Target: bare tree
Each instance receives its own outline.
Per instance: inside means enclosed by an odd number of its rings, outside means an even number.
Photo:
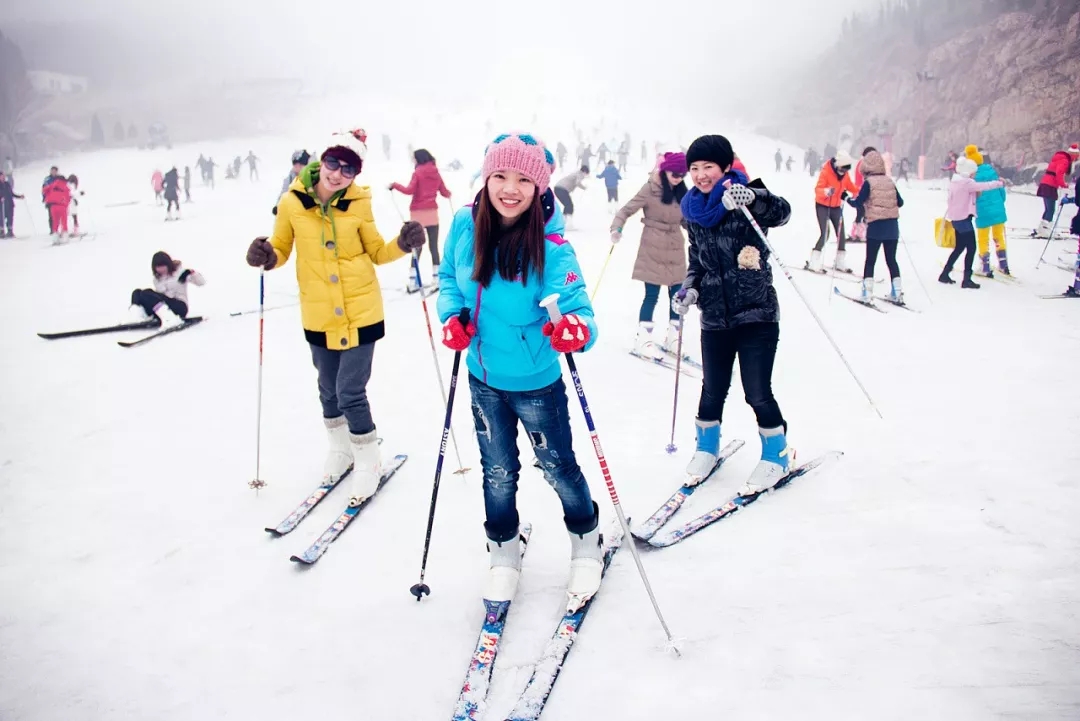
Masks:
[[[0,32],[0,140],[6,140],[16,161],[18,154],[16,131],[20,124],[35,108],[35,96],[27,76],[25,61],[20,48]]]

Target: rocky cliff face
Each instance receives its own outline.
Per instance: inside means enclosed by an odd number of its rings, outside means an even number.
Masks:
[[[853,125],[856,148],[881,142],[880,132],[871,131],[872,121],[889,124],[894,155],[917,158],[920,148],[920,130],[925,117],[925,144],[930,168],[951,150],[961,151],[964,145],[972,142],[991,152],[996,163],[1004,165],[1045,161],[1052,152],[1080,139],[1080,11],[1073,10],[1066,23],[1027,12],[1011,12],[957,34],[934,47],[919,49],[911,41],[843,49],[830,53],[796,83],[787,103],[773,103],[769,119],[762,118],[762,131],[820,150],[825,142],[836,142],[839,127]],[[920,80],[917,73],[929,71],[931,80]]]

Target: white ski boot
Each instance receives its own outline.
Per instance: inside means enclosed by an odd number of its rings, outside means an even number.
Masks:
[[[871,302],[873,299],[875,282],[873,277],[862,278],[860,295],[860,299],[866,302]]]
[[[666,334],[662,349],[667,352],[674,354],[678,352],[678,342],[681,325],[680,321],[671,320],[668,325]]]
[[[571,542],[571,553],[570,576],[567,588],[568,605],[576,609],[599,590],[603,573],[602,541],[599,526],[590,532],[583,534],[569,533]]]
[[[324,422],[328,435],[329,447],[324,466],[324,480],[335,482],[339,480],[352,468],[354,463],[349,431],[345,416],[340,417],[328,419],[324,418]]]
[[[833,269],[839,272],[850,273],[852,272],[846,263],[846,250],[838,250],[834,260]]]
[[[740,490],[741,495],[754,495],[770,489],[788,473],[789,469],[790,456],[784,428],[783,426],[769,429],[759,428],[759,434],[762,444],[761,459],[744,486]]]
[[[807,265],[809,270],[820,273],[823,272],[823,264],[822,251],[818,250],[812,250],[811,257]]]
[[[888,298],[895,303],[900,304],[904,304],[904,296],[902,286],[902,280],[899,276],[891,279],[891,292]]]
[[[708,476],[716,464],[719,455],[721,434],[720,421],[703,421],[696,418],[695,423],[697,444],[695,452],[687,468],[687,485],[695,485]]]
[[[520,576],[521,570],[521,552],[520,531],[509,540],[499,543],[489,539],[487,543],[490,556],[490,565],[489,574],[484,593],[483,598],[490,601],[511,601],[514,597]]]
[[[406,287],[406,293],[412,294],[421,290],[421,287],[417,284],[416,273],[411,269],[410,269],[407,280]]]
[[[162,302],[157,304],[154,308],[154,314],[160,319],[162,328],[168,328],[183,324],[184,320],[178,316],[170,309],[166,303]]]
[[[1049,239],[1053,230],[1053,224],[1049,221],[1041,220],[1034,234],[1038,239]]]
[[[148,315],[142,306],[132,304],[128,310],[128,322],[133,323],[143,323],[150,319],[159,320],[156,315]]]
[[[372,431],[361,435],[350,434],[349,438],[354,464],[352,473],[351,492],[349,505],[353,507],[358,506],[365,500],[373,496],[378,489],[381,475],[381,463],[379,446],[376,431]]]
[[[664,355],[652,340],[652,332],[654,326],[652,322],[643,321],[639,323],[635,340],[634,353],[640,356],[650,359],[658,359]]]

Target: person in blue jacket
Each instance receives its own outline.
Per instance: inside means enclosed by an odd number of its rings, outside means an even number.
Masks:
[[[981,274],[987,277],[993,278],[993,272],[990,260],[989,245],[991,234],[996,248],[996,255],[1000,272],[1005,275],[1011,275],[1007,260],[1006,229],[1007,216],[1006,207],[1006,192],[1004,187],[980,192],[976,200],[976,215],[975,222],[978,256],[981,263]],[[975,162],[978,167],[974,176],[975,182],[989,182],[999,180],[999,174],[991,163],[974,144],[965,147],[965,156]]]
[[[618,184],[622,177],[615,165],[615,162],[612,160],[607,162],[604,168],[596,177],[604,180],[607,193],[607,200],[609,204],[618,203]]]
[[[517,444],[518,424],[523,425],[546,478],[559,496],[571,542],[571,571],[567,594],[588,598],[599,588],[602,565],[598,510],[573,450],[566,389],[562,377],[560,353],[586,351],[595,343],[597,331],[582,272],[573,249],[563,238],[564,222],[549,186],[555,159],[542,143],[528,134],[499,135],[486,149],[482,173],[484,184],[472,206],[458,210],[451,225],[439,271],[440,287],[438,310],[443,327],[443,344],[456,351],[465,351],[473,414],[481,458],[490,572],[484,598],[495,602],[513,598],[522,565],[516,495],[521,466]],[[563,318],[553,325],[539,302],[556,293]],[[469,320],[463,325],[458,314],[468,308]]]

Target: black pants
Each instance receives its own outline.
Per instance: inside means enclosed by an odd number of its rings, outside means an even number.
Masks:
[[[131,299],[131,304],[141,306],[148,315],[154,315],[154,308],[161,303],[165,303],[172,312],[181,318],[186,318],[188,312],[188,308],[185,302],[166,296],[151,289],[137,289],[132,292]]]
[[[440,264],[440,258],[438,245],[439,233],[439,225],[425,226],[428,238],[428,244],[433,264],[437,269]]]
[[[178,213],[180,209],[180,204],[177,195],[173,194],[173,195],[166,194],[167,206],[167,212],[171,212],[174,206]]]
[[[191,201],[190,191],[190,187],[189,185],[185,185],[184,189],[185,197],[185,202],[190,203]]]
[[[956,244],[946,263],[943,275],[950,273],[961,253],[966,252],[964,263],[964,280],[970,279],[972,275],[972,269],[976,248],[976,235],[970,217],[962,221],[953,221],[953,227],[955,232]]]
[[[5,231],[10,234],[13,233],[13,216],[15,207],[13,198],[4,198],[0,200],[0,231]]]
[[[745,324],[729,330],[706,330],[701,333],[701,346],[704,375],[697,416],[701,420],[722,421],[724,405],[730,386],[735,358],[739,359],[740,373],[746,401],[754,409],[759,427],[772,428],[786,425],[771,388],[771,378],[779,335],[779,323],[762,322]]]
[[[565,215],[572,215],[574,211],[574,205],[569,191],[561,187],[555,187],[554,190],[555,197],[559,200],[563,207],[563,211]]]
[[[816,211],[820,232],[819,239],[813,250],[822,251],[828,238],[828,228],[830,221],[838,238],[838,250],[843,251],[846,245],[846,239],[842,225],[843,219],[841,207],[832,208],[820,204],[816,204]]]
[[[879,249],[884,247],[886,263],[890,274],[890,278],[895,279],[901,277],[896,257],[899,240],[895,239],[883,240],[867,239],[866,254],[863,276],[865,278],[873,278],[875,273],[875,267]]]
[[[606,187],[607,193],[607,202],[618,202],[618,191],[617,187]]]

